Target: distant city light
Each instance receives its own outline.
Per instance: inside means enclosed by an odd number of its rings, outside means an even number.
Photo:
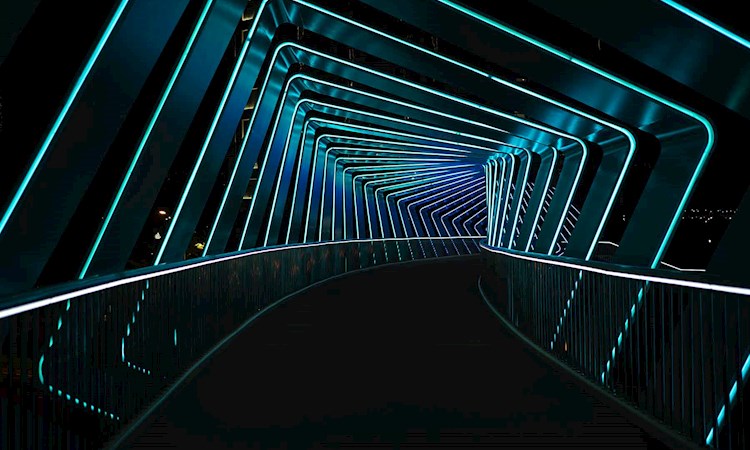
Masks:
[[[165,210],[160,210],[157,212],[161,215],[167,215],[167,211]]]
[[[160,240],[162,237],[160,233],[158,231],[154,236],[154,237],[156,240]]]

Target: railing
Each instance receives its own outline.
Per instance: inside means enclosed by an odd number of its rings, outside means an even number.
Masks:
[[[673,272],[633,270],[602,263],[578,263],[482,246],[487,271],[483,276],[483,287],[488,288],[493,307],[535,343],[588,378],[697,443],[718,448],[747,448],[750,444],[746,430],[750,424],[744,387],[750,367],[750,290],[708,282],[706,275],[678,274]]]
[[[0,308],[0,448],[98,448],[140,414],[186,371],[245,324],[286,296],[312,284],[343,273],[388,263],[479,252],[478,239],[415,239],[334,242],[263,249],[129,273],[119,278],[104,278],[98,281],[65,285],[32,298],[6,300]]]

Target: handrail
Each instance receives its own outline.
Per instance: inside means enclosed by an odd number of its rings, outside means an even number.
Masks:
[[[205,256],[190,260],[147,267],[119,273],[73,281],[10,296],[0,300],[0,319],[64,301],[79,296],[97,292],[110,288],[134,282],[148,280],[173,273],[222,262],[267,253],[298,248],[310,248],[335,244],[377,242],[395,242],[411,240],[481,239],[485,236],[451,236],[447,237],[358,239],[338,240],[301,244],[288,244],[238,251],[212,256]]]
[[[311,285],[339,275],[384,264],[479,253],[478,236],[401,238],[334,241],[264,248],[144,269],[82,282],[70,282],[21,299],[22,303],[0,310],[0,447],[27,446],[31,448],[98,448],[147,408],[200,359],[252,318],[272,307],[277,301]],[[443,245],[449,239],[453,245]]]
[[[490,247],[483,241],[481,245],[486,264],[483,280],[494,284],[493,306],[521,332],[550,354],[614,393],[699,444],[721,448],[738,446],[747,441],[750,422],[743,417],[745,390],[750,372],[750,289],[705,281],[712,278],[706,274],[665,272],[652,269],[641,269],[596,262],[580,262],[561,257],[550,257]]]
[[[750,288],[729,284],[716,275],[700,272],[677,272],[660,269],[654,269],[622,265],[598,261],[587,261],[561,256],[553,256],[495,247],[487,245],[486,241],[481,241],[480,246],[486,251],[522,260],[547,264],[559,267],[563,267],[620,278],[648,282],[652,282],[725,293],[750,296]]]

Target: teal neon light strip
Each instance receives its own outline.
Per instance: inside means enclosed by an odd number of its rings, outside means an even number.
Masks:
[[[558,150],[552,147],[553,156],[553,160],[550,167],[543,190],[544,194],[544,198],[542,200],[546,199],[546,194],[549,190],[550,184],[553,177],[558,157]],[[539,206],[535,215],[534,221],[531,227],[531,232],[529,233],[529,237],[525,247],[524,251],[528,252],[530,248],[532,240],[540,218],[544,201],[540,201]]]
[[[506,221],[508,214],[508,209],[510,206],[511,199],[510,195],[511,189],[513,186],[512,180],[515,172],[515,158],[510,156],[510,170],[507,177],[508,182],[505,191],[505,200],[501,204],[502,211],[500,212],[502,217],[499,229],[497,231],[498,233],[496,239],[496,241],[501,247],[502,243],[502,237],[505,231],[505,227]]]
[[[375,174],[361,175],[354,176],[352,182],[352,187],[354,198],[354,211],[356,234],[358,239],[360,235],[359,230],[360,229],[358,208],[357,203],[357,182],[360,178],[376,176]],[[376,174],[385,177],[370,181],[374,182],[394,182],[404,179],[401,175],[404,173],[409,173],[410,171],[387,172],[386,175]],[[429,172],[416,174],[413,179],[421,179],[427,176],[440,175],[448,173],[449,169],[437,169],[429,168]],[[368,182],[365,182],[362,187],[361,197],[366,200]],[[369,217],[369,211],[367,211],[367,217]],[[412,179],[411,175],[409,178]]]
[[[394,98],[390,98],[351,88],[347,86],[338,85],[322,80],[310,77],[305,78],[315,82],[362,95],[428,113],[455,120],[461,121],[468,124],[483,127],[490,130],[503,133],[508,133],[508,131],[476,121],[430,109],[415,104],[404,102]],[[480,136],[467,133],[455,132],[457,134],[463,136],[494,143],[509,147],[516,147],[504,142],[495,140]],[[298,160],[297,170],[297,174],[294,186],[294,194],[292,197],[292,210],[293,212],[296,201],[300,170],[301,155]],[[286,242],[288,243],[291,232],[291,225],[292,221],[289,221],[287,232]],[[305,125],[303,136],[307,134],[308,121]],[[213,234],[213,227],[209,239]],[[223,202],[220,209],[223,209]]]
[[[420,190],[414,194],[403,196],[403,195],[416,189],[410,189],[398,192],[391,192],[384,197],[385,204],[390,216],[391,216],[389,203],[391,204],[390,198],[397,195],[402,197],[398,199],[395,203],[396,208],[400,216],[402,226],[406,235],[407,231],[403,211],[406,211],[416,236],[418,228],[411,212],[411,208],[420,203],[436,197],[434,195],[416,200],[411,199],[426,195],[432,192],[440,191],[439,187],[431,189],[424,189]],[[443,199],[448,198],[458,189],[462,188],[473,179],[477,179],[470,176],[457,179],[456,183],[447,184],[447,186],[456,186],[452,189],[442,191]],[[422,216],[418,214],[418,218],[428,236],[432,236],[428,227]],[[407,199],[411,200],[405,206],[401,206]],[[440,200],[436,200],[434,203]]]
[[[441,211],[459,202],[463,202],[447,212],[440,217],[439,223],[442,224],[447,236],[451,234],[448,226],[444,220],[462,207],[466,208],[468,204],[472,203],[483,197],[481,184],[479,185],[475,185],[471,191],[450,203],[441,206],[430,213],[431,218],[435,221],[434,216],[437,212]],[[483,183],[484,180],[479,179]],[[438,234],[442,236],[442,232]]]
[[[512,227],[508,236],[507,248],[513,248],[513,243],[515,236],[519,218],[521,203],[520,199],[519,201],[514,214],[514,218],[512,221]],[[526,150],[527,157],[527,161],[522,182],[522,186],[525,187],[528,182],[528,178],[531,166],[532,160],[531,153]]]
[[[84,278],[100,244],[133,172],[142,153],[147,143],[166,102],[179,76],[191,50],[199,32],[201,29],[214,0],[208,0],[205,5],[182,54],[180,59],[177,64],[147,127],[143,135],[132,160],[116,194],[87,258],[79,275],[79,279]]]
[[[440,3],[525,42],[585,69],[679,112],[699,122],[707,131],[707,141],[706,146],[677,209],[674,214],[672,222],[652,263],[650,268],[656,268],[672,236],[683,210],[712,150],[715,140],[714,130],[709,121],[704,117],[672,101],[657,95],[637,85],[608,72],[535,39],[456,3],[450,0],[434,0]]]
[[[40,148],[31,165],[19,186],[5,212],[0,220],[0,235],[3,232],[9,220],[40,164],[68,113],[73,103],[76,99],[80,91],[113,31],[120,19],[129,1],[130,0],[122,0],[116,10],[73,87],[73,88]]]
[[[160,262],[178,219],[206,152],[227,102],[231,91],[233,89],[236,79],[243,64],[252,38],[254,35],[260,18],[269,0],[262,0],[261,4],[248,33],[222,97],[207,134],[196,162],[187,183],[174,214],[173,219],[164,238],[162,245],[156,257],[154,265],[158,265]]]
[[[381,233],[384,228],[382,224],[382,220],[378,203],[378,194],[385,189],[389,190],[402,189],[403,193],[415,191],[421,189],[424,184],[434,184],[438,182],[443,182],[445,187],[453,186],[470,176],[471,171],[465,170],[458,172],[450,172],[444,175],[438,176],[433,176],[431,180],[421,180],[417,182],[408,182],[395,185],[379,187],[373,190],[373,198],[376,203],[376,212],[378,216],[379,226]],[[368,222],[370,235],[374,236],[371,219],[368,213]],[[366,185],[365,188],[365,205],[368,212],[370,210],[368,197],[366,194]],[[411,223],[416,231],[416,223],[410,215]]]
[[[120,417],[114,414],[79,399],[76,395],[62,391],[51,384],[46,384],[43,372],[43,364],[46,356],[43,351],[38,364],[38,376],[42,385],[47,387],[50,393],[57,392],[57,396],[73,402],[77,405],[81,406],[87,410],[98,413],[110,419],[119,421]],[[43,300],[44,304],[25,310],[27,311],[63,301],[67,301],[65,308],[65,313],[68,313],[71,307],[71,298],[86,294],[81,294],[63,298],[59,298],[55,301],[51,302]],[[58,317],[56,328],[52,331],[49,342],[48,349],[50,351],[54,344],[54,333],[60,334],[63,323],[63,312]],[[22,305],[21,307],[11,308],[0,311],[0,319],[24,312],[16,310],[28,305]]]
[[[489,73],[470,66],[404,40],[393,36],[345,17],[303,0],[293,0],[294,2],[349,24],[433,57],[457,66],[481,76],[486,77],[499,84],[556,106],[574,114],[582,116],[599,124],[613,129],[623,134],[629,142],[629,149],[621,171],[595,235],[592,246],[589,251],[590,256],[608,218],[615,200],[625,176],[630,167],[636,146],[635,136],[627,129],[580,110],[516,84],[510,82]],[[566,59],[570,59],[567,55],[518,32],[495,22],[468,9],[449,1],[437,0],[442,3],[513,35]],[[567,211],[577,188],[582,169],[587,159],[587,149],[583,146],[584,156],[572,191],[565,209]],[[553,245],[557,241],[560,231],[558,227],[552,241]]]
[[[390,192],[383,197],[386,210],[388,214],[389,220],[390,225],[391,223],[391,230],[393,237],[398,237],[395,228],[395,224],[391,210],[390,204],[392,204],[391,197],[397,195],[397,192]],[[403,220],[403,216],[400,209],[398,209],[399,215],[401,219],[403,227],[404,222]],[[449,196],[454,194],[448,194],[446,191],[444,198],[449,198]],[[419,200],[406,207],[408,208],[414,204],[419,203]],[[419,217],[423,224],[425,223],[420,215]],[[421,195],[429,191],[422,191]],[[466,184],[462,184],[459,188],[463,187]],[[380,210],[378,202],[378,205],[378,214]],[[430,235],[429,230],[427,235]],[[381,227],[381,234],[383,231]],[[376,193],[376,199],[378,198]],[[439,231],[437,235],[440,235]],[[428,229],[425,227],[426,231]]]
[[[396,203],[398,210],[405,209],[413,225],[416,223],[411,209],[419,202],[411,202],[404,208],[401,207],[401,202],[436,192],[428,197],[421,199],[425,201],[432,199],[438,196],[447,194],[461,188],[467,183],[471,182],[477,175],[476,171],[462,171],[462,176],[456,178],[452,178],[450,182],[439,185],[426,190],[420,190],[413,194],[408,195],[399,199]],[[431,236],[428,227],[419,213],[418,217],[428,235]],[[417,189],[409,189],[400,193],[402,195],[407,192],[411,192]]]
[[[450,133],[461,134],[454,131],[428,125],[416,123],[396,118],[349,108],[315,100],[304,99],[299,101],[295,107],[294,117],[302,103],[310,103],[314,105],[338,109],[394,122]],[[263,164],[248,213],[245,228],[240,242],[244,242],[250,218],[254,209],[257,193],[260,188],[266,165],[267,157]],[[452,141],[435,138],[428,138],[432,141],[493,152],[497,152],[496,149],[466,143],[458,144]],[[274,213],[281,181],[281,173],[276,178],[274,196],[271,205],[271,218]],[[288,152],[293,126],[290,126],[288,133],[280,166],[283,170]],[[275,123],[267,149],[269,153],[274,140],[282,109],[279,108]],[[390,134],[418,139],[426,139],[422,136],[392,131],[387,131]],[[349,128],[372,131],[373,128],[347,124]],[[271,225],[269,222],[264,239],[264,246],[268,245],[268,239]],[[468,153],[469,151],[442,148],[442,150]],[[282,104],[284,103],[290,85],[287,86]],[[297,160],[303,159],[301,153]],[[498,145],[507,145],[498,141]],[[294,77],[290,77],[290,84]]]
[[[682,13],[728,38],[746,48],[750,50],[750,41],[729,30],[701,15],[681,4],[672,0],[661,0],[661,2]]]
[[[351,62],[337,57],[328,55],[295,43],[282,43],[275,51],[271,62],[276,60],[281,50],[288,47],[295,48],[342,65],[356,68],[371,74],[433,95],[437,95],[455,102],[513,121],[574,141],[582,147],[583,155],[577,176],[574,185],[578,185],[588,151],[585,142],[574,136],[552,129],[541,124],[537,124],[515,116],[501,112],[485,106],[476,104],[467,100],[457,97],[393,76]],[[259,98],[262,98],[270,76],[269,70]],[[169,230],[162,245],[162,253],[171,235]],[[174,227],[180,207],[179,206],[174,219],[170,227],[170,231]],[[194,174],[202,158],[200,158],[194,170]],[[569,200],[572,201],[573,189]],[[254,114],[259,109],[255,108]],[[559,227],[557,233],[559,234]]]
[[[403,209],[407,211],[419,204],[435,198],[439,198],[438,199],[421,207],[418,212],[418,216],[429,236],[431,236],[422,215],[423,209],[427,206],[431,206],[439,202],[461,194],[467,190],[471,189],[475,189],[475,193],[477,186],[484,180],[481,178],[471,178],[454,189],[441,191],[439,187],[421,191],[411,196],[401,198],[395,202],[396,208],[399,212]],[[434,195],[412,201],[404,209],[400,204],[409,197],[418,197],[435,191],[439,191]],[[387,205],[391,204],[390,197],[398,195],[403,195],[403,192],[391,192],[384,197],[385,203],[390,217],[390,207]],[[439,236],[443,236],[433,217],[431,219]],[[395,228],[391,222],[393,232],[395,237]],[[455,204],[455,201],[448,204],[450,205]],[[468,187],[465,186],[470,183],[472,184]],[[477,173],[473,172],[475,177]],[[457,192],[458,188],[462,190]],[[405,224],[402,221],[402,226]]]
[[[423,184],[428,183],[432,185],[439,181],[446,182],[441,186],[444,188],[453,186],[461,182],[468,177],[470,177],[472,172],[467,170],[458,172],[451,172],[445,175],[440,176],[436,176],[430,180],[424,180],[417,182],[408,182],[393,186],[384,186],[375,189],[373,195],[376,206],[376,210],[378,217],[379,227],[382,237],[384,229],[379,207],[377,202],[379,192],[384,189],[407,189],[403,192],[410,192],[421,188]],[[368,197],[365,194],[365,205],[368,212],[370,211]],[[370,235],[374,236],[372,226],[372,222],[368,219]],[[414,219],[409,215],[413,225],[415,225]]]
[[[318,148],[321,140],[330,135],[321,135],[316,140],[313,152],[313,168],[310,177],[310,188],[308,200],[307,212],[304,229],[304,236],[303,241],[307,243],[307,235],[309,227],[309,223],[312,200],[312,183],[314,183],[317,166],[317,162]],[[343,124],[342,122],[330,120],[315,119],[315,122],[320,123],[340,125],[344,125],[348,128],[369,131],[385,132],[382,129],[370,127],[359,126],[351,124]],[[418,135],[414,135],[386,130],[386,133],[416,138],[423,140],[433,140],[434,138],[427,137]],[[497,151],[487,147],[478,147],[481,149],[493,152]],[[324,178],[328,166],[324,165]],[[459,146],[465,145],[457,142],[452,144]],[[294,197],[296,197],[296,191],[298,183],[295,183],[295,193]],[[451,140],[446,143],[452,143]],[[299,160],[303,157],[300,155]],[[321,236],[319,232],[319,240]],[[399,145],[405,145],[403,143]]]
[[[389,182],[397,181],[401,179],[406,179],[400,176],[407,173],[409,178],[414,178],[431,175],[443,174],[452,171],[448,168],[439,168],[439,165],[431,163],[430,167],[422,168],[422,164],[414,165],[417,169],[399,170],[394,171],[390,165],[388,168],[378,167],[379,170],[385,170],[385,172],[380,172],[372,174],[359,174],[352,177],[352,192],[354,197],[354,203],[353,207],[355,224],[356,238],[359,239],[360,237],[359,215],[357,203],[357,182],[361,179],[378,176],[383,178],[372,180],[374,182],[388,181]],[[366,195],[366,184],[363,188],[363,195]],[[346,211],[346,196],[344,196],[344,208]],[[346,231],[344,233],[344,239],[348,238]],[[376,166],[365,166],[374,168]]]
[[[347,196],[345,189],[345,181],[346,173],[350,170],[363,171],[361,170],[368,169],[379,168],[380,166],[361,166],[357,167],[346,167],[341,172],[342,200],[342,208],[344,212],[344,217],[347,217],[347,204],[346,200]],[[420,171],[432,170],[436,166],[442,166],[438,163],[425,163],[430,164],[430,168],[418,170],[413,170],[401,171],[401,173],[410,173],[412,177],[416,176]],[[356,183],[357,179],[362,177],[373,176],[373,174],[360,174],[352,176],[352,194],[356,196]],[[347,220],[343,219],[343,239],[348,239]],[[356,197],[354,204],[355,221],[357,221],[356,213],[357,215]],[[332,236],[335,228],[335,214],[332,221]],[[336,207],[336,197],[334,193],[333,209],[335,213]],[[394,173],[391,168],[389,173]],[[335,174],[334,176],[334,184],[335,182]]]

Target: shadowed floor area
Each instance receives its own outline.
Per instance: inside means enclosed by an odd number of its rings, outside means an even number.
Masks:
[[[176,392],[132,435],[127,448],[365,448],[568,447],[663,448],[614,410],[586,394],[572,376],[556,368],[517,339],[491,312],[476,289],[481,260],[470,257],[385,267],[343,277],[305,291],[265,315],[241,333]]]

